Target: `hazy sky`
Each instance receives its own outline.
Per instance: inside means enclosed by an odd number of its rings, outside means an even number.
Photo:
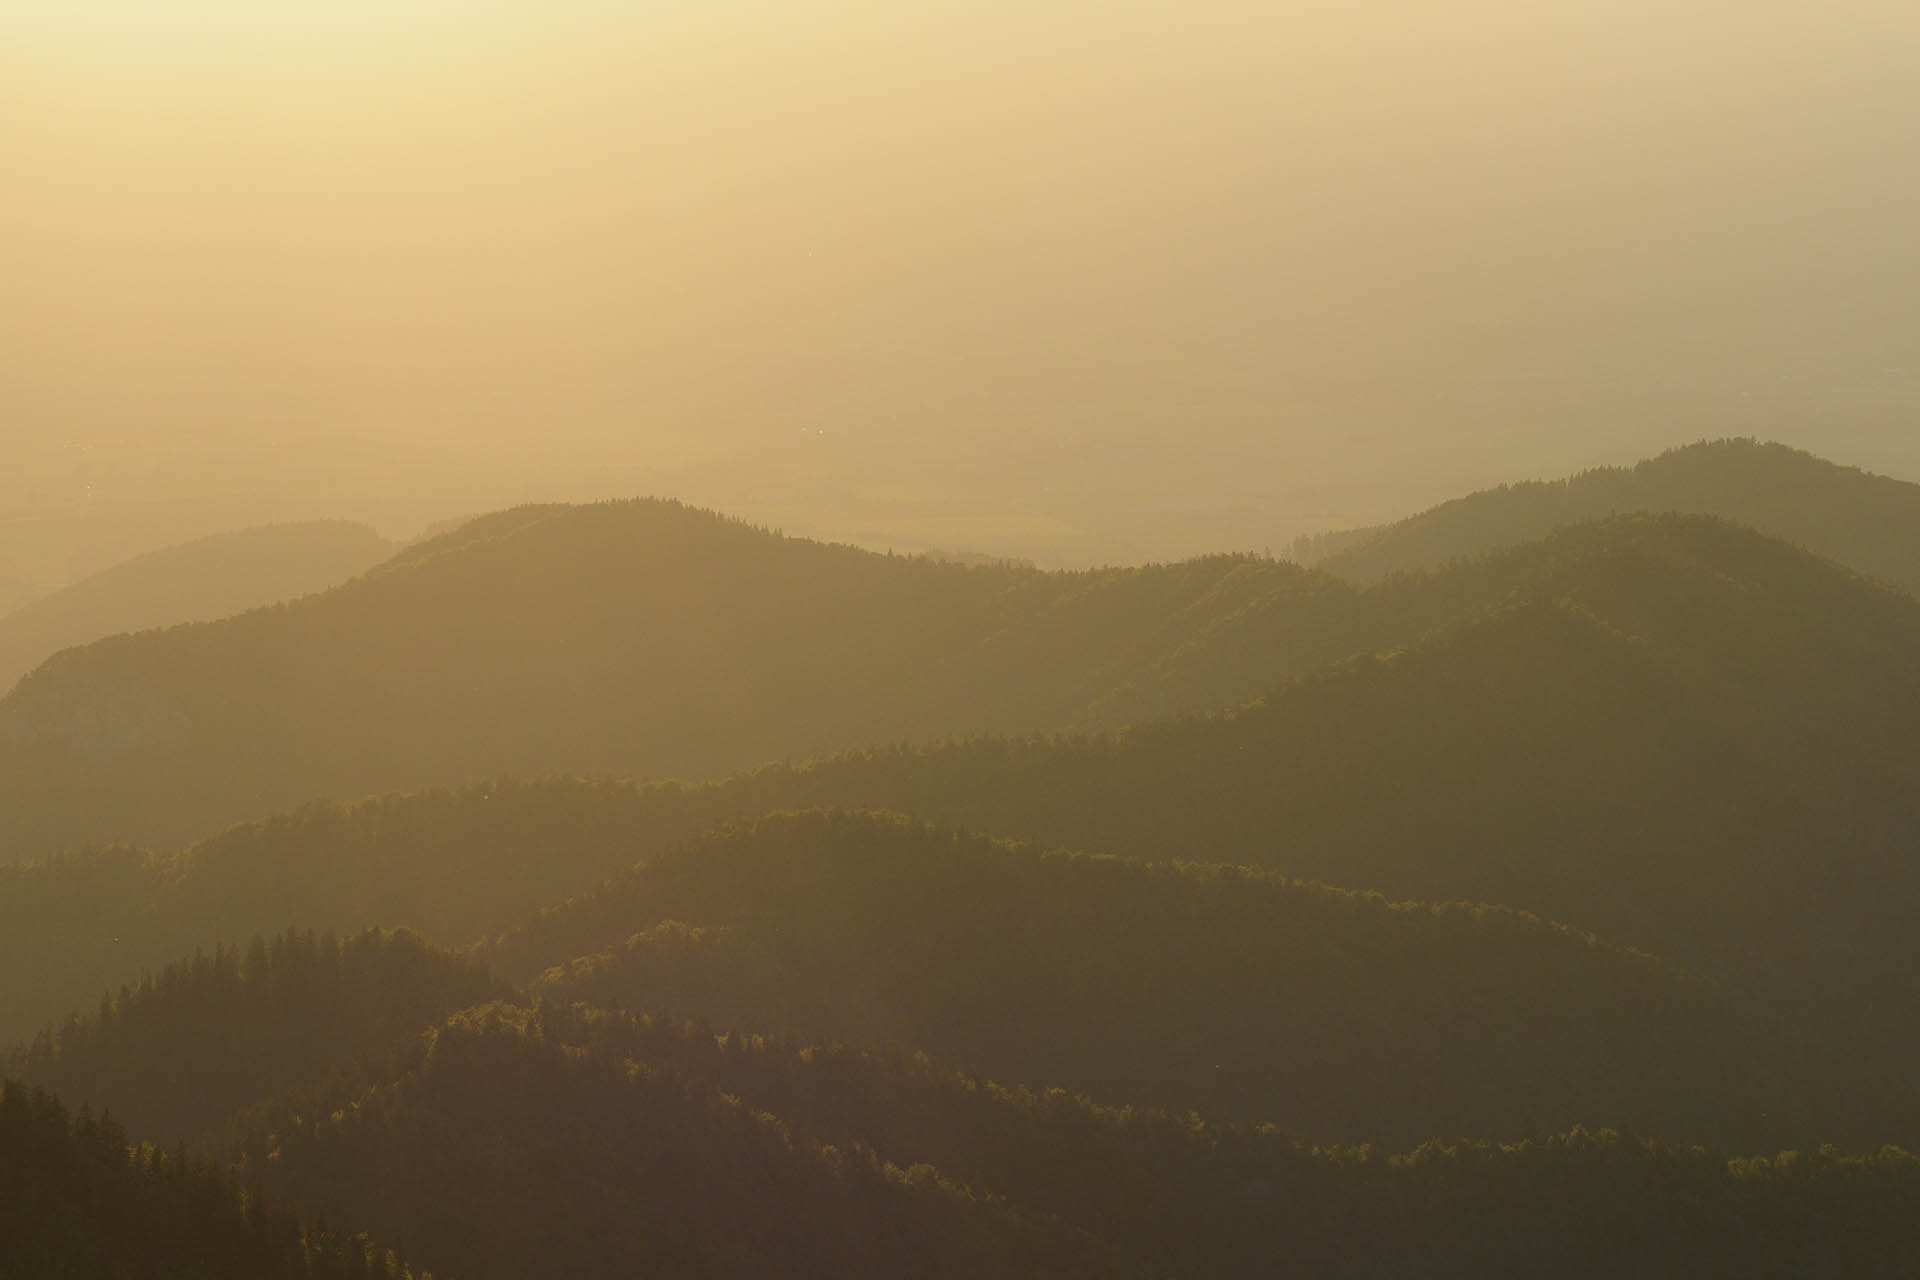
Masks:
[[[1023,536],[1068,559],[1283,542],[1292,532],[1387,518],[1474,486],[1633,458],[1702,435],[1757,434],[1920,479],[1920,5],[1795,0],[1328,2],[633,0],[0,0],[0,502],[12,516],[137,500],[408,521],[521,499],[671,492],[797,528],[968,545]]]

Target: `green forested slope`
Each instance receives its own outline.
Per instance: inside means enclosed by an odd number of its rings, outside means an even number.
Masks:
[[[75,1102],[107,1110],[137,1139],[167,1145],[196,1138],[228,1122],[237,1110],[295,1088],[316,1085],[366,1053],[406,1042],[447,1013],[506,994],[502,984],[455,958],[433,951],[409,934],[368,932],[345,940],[291,931],[268,940],[257,937],[245,951],[220,948],[149,974],[85,1016],[76,1013],[13,1051],[9,1074]]]
[[[1557,481],[1511,484],[1459,498],[1393,524],[1324,539],[1337,550],[1313,560],[1318,567],[1354,581],[1370,582],[1395,572],[1429,569],[1496,549],[1537,540],[1557,526],[1629,512],[1678,512],[1711,515],[1748,525],[1920,595],[1920,486],[1835,464],[1787,446],[1735,439],[1700,443],[1667,452],[1628,468],[1600,468]]]
[[[375,565],[395,549],[370,527],[341,520],[268,526],[219,534],[139,556],[24,604],[14,612],[0,611],[0,693],[57,651],[115,635],[220,618],[334,587]]]
[[[129,1150],[123,1129],[83,1108],[75,1115],[49,1094],[8,1081],[0,1089],[0,1280],[349,1280],[403,1280],[413,1274],[387,1250],[364,1239],[304,1228],[296,1218],[263,1202],[256,1192],[240,1193],[224,1170],[151,1147]]]

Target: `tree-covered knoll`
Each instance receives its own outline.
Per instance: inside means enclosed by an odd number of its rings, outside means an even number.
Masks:
[[[1492,907],[1403,905],[1234,867],[1158,864],[1037,851],[878,814],[788,814],[689,842],[487,947],[483,958],[555,999],[665,1011],[747,1029],[922,1049],[1000,1079],[1131,1103],[1276,1124],[1314,1140],[1410,1145],[1434,1136],[1511,1136],[1596,1122],[1744,1150],[1827,1141],[1873,1144],[1913,1129],[1920,1112],[1907,1092],[1858,1081],[1841,1054],[1812,1044],[1730,1002],[1705,982],[1541,921]]]
[[[257,936],[244,951],[222,947],[170,965],[102,1000],[94,1013],[73,1013],[11,1053],[10,1074],[75,1102],[107,1110],[138,1139],[167,1145],[193,1139],[228,1122],[237,1110],[295,1088],[311,1086],[366,1053],[403,1043],[449,1012],[505,995],[503,985],[459,959],[434,951],[409,934],[371,931],[344,940],[290,930],[266,940]]]
[[[123,1128],[83,1106],[74,1114],[51,1094],[7,1080],[0,1088],[0,1280],[346,1280],[406,1280],[414,1274],[389,1250],[365,1239],[304,1227],[298,1219],[262,1199],[257,1186],[241,1190],[228,1173],[212,1165],[151,1146],[130,1148]]]
[[[1103,1106],[1070,1094],[996,1085],[916,1055],[864,1052],[781,1037],[718,1036],[701,1025],[546,1004],[533,1011],[499,1004],[456,1016],[397,1060],[342,1093],[292,1099],[249,1117],[240,1168],[296,1202],[406,1233],[417,1258],[479,1280],[498,1274],[606,1278],[654,1267],[672,1275],[1028,1275],[1532,1277],[1903,1276],[1920,1237],[1920,1162],[1892,1148],[1862,1159],[1827,1150],[1748,1159],[1586,1129],[1509,1144],[1428,1142],[1398,1157],[1373,1148],[1311,1148],[1268,1126],[1212,1125],[1198,1116]]]
[[[241,1170],[306,1210],[404,1235],[412,1257],[465,1280],[531,1276],[568,1280],[639,1275],[757,1276],[1100,1277],[1147,1274],[1107,1247],[1053,1218],[970,1192],[927,1166],[891,1166],[868,1148],[798,1138],[781,1119],[706,1082],[564,1035],[558,1023],[519,1007],[494,1003],[439,1025],[385,1076],[330,1105],[309,1099],[263,1113]]]
[[[1461,497],[1390,525],[1301,540],[1296,551],[1315,566],[1355,581],[1370,582],[1396,572],[1429,569],[1541,538],[1558,526],[1629,512],[1677,512],[1710,515],[1741,523],[1811,550],[1920,595],[1920,485],[1841,466],[1787,446],[1740,438],[1686,445],[1629,467],[1598,468],[1557,481],[1515,483]]]
[[[395,549],[368,526],[339,520],[271,525],[214,535],[138,556],[35,599],[10,613],[0,608],[0,694],[55,652],[118,634],[220,618],[337,586],[381,561]]]

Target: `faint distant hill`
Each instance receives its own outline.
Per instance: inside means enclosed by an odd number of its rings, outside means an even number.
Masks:
[[[395,548],[367,526],[338,520],[271,525],[214,535],[136,557],[0,615],[0,690],[5,690],[55,652],[113,635],[218,618],[325,589],[357,575],[391,554]]]
[[[1000,555],[974,551],[950,551],[937,548],[931,548],[912,553],[936,562],[979,567],[990,567],[1033,569],[1037,566],[1031,558]]]
[[[22,578],[0,574],[0,618],[24,606],[42,594],[41,590]]]
[[[1780,444],[1733,439],[1687,445],[1627,468],[1601,468],[1558,481],[1530,481],[1477,492],[1389,525],[1296,539],[1294,558],[1353,581],[1368,582],[1396,572],[1434,568],[1503,547],[1537,540],[1559,525],[1637,511],[1707,514],[1741,523],[1804,547],[1915,594],[1920,594],[1920,485],[1841,466]]]

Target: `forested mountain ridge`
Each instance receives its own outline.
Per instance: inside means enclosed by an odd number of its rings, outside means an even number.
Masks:
[[[12,688],[21,677],[59,650],[120,634],[220,618],[332,588],[375,566],[395,549],[370,527],[341,520],[270,525],[214,535],[142,555],[31,601],[11,613],[0,612],[0,693]]]
[[[1426,1143],[1403,1157],[1348,1147],[1311,1149],[1270,1126],[1218,1126],[1196,1116],[1106,1107],[1063,1092],[998,1086],[917,1055],[874,1054],[783,1037],[717,1035],[702,1025],[546,1004],[530,1009],[498,1003],[451,1017],[404,1054],[334,1092],[293,1098],[247,1117],[236,1148],[241,1173],[310,1210],[407,1231],[417,1257],[474,1279],[529,1274],[591,1280],[632,1274],[636,1264],[701,1275],[818,1274],[1252,1276],[1294,1271],[1330,1277],[1403,1276],[1903,1276],[1917,1238],[1920,1162],[1893,1148],[1859,1159],[1831,1151],[1743,1159],[1584,1129],[1513,1145]]]
[[[1258,671],[1262,654],[1301,634],[1335,655],[1360,635],[1403,634],[1406,643],[1315,667],[1231,711],[1137,720],[1125,729],[869,748],[694,786],[551,778],[305,806],[166,854],[104,848],[0,870],[0,1022],[39,1025],[199,946],[214,956],[122,1001],[146,1023],[74,1017],[75,1041],[101,1048],[87,1078],[204,1125],[190,1075],[239,1106],[292,1086],[241,1126],[246,1166],[301,1209],[401,1237],[424,1266],[610,1277],[644,1245],[667,1266],[752,1275],[796,1257],[845,1272],[942,1257],[956,1274],[1263,1274],[1290,1262],[1312,1274],[1905,1274],[1914,1217],[1910,1158],[1738,1160],[1611,1135],[1417,1149],[1405,1158],[1307,1150],[1268,1131],[1188,1128],[1151,1108],[1276,1121],[1334,1142],[1377,1136],[1386,1147],[1617,1124],[1732,1151],[1916,1143],[1920,1117],[1908,1076],[1920,1003],[1909,932],[1920,898],[1910,832],[1920,827],[1920,602],[1776,540],[1710,518],[1637,515],[1564,528],[1541,542],[1363,590],[1288,569],[1295,595],[1262,595],[1263,561],[1219,561],[1124,578],[1129,609],[1187,600],[1187,615],[1079,686],[1084,724]],[[298,1044],[229,947],[265,930],[407,926],[451,947],[551,911],[479,951],[545,1004],[497,1005],[336,1077],[227,1070],[222,1043]],[[535,534],[569,544],[572,513],[523,512],[360,580],[400,592],[451,566],[476,600]],[[421,1003],[367,1001],[369,1049],[463,998],[475,976],[418,947]],[[1114,1178],[1056,1198],[1017,1170],[1045,1145]],[[558,1007],[574,999],[696,1015],[713,1024],[651,1047],[640,1021]],[[1034,683],[1073,626],[1025,630],[1004,688]],[[991,599],[1107,579],[994,570]],[[1126,612],[1099,591],[1102,613],[1019,606],[1011,616],[1120,627]],[[740,1058],[710,1035],[734,1026],[774,1033],[774,1049]],[[958,1085],[902,1054],[921,1045],[982,1076]],[[155,1026],[176,1021],[205,1052],[164,1059]],[[1210,1231],[1156,1245],[1154,1205]],[[1144,1108],[1138,1118],[1044,1091],[1057,1084]],[[891,574],[890,560],[822,547],[822,562]],[[1132,859],[1039,852],[966,830]],[[876,1056],[782,1037],[899,1046]],[[1390,901],[1281,877],[1382,891]],[[143,1058],[180,1067],[143,1080]]]
[[[1787,446],[1748,439],[1729,439],[1686,445],[1629,467],[1598,468],[1557,481],[1530,481],[1477,492],[1388,525],[1299,540],[1296,552],[1317,567],[1354,581],[1370,582],[1396,572],[1424,570],[1541,538],[1557,526],[1632,512],[1674,512],[1718,516],[1795,543],[1915,594],[1920,594],[1920,485],[1836,464]]]
[[[1144,866],[1018,850],[893,819],[858,815],[786,817],[758,829],[707,838],[717,790],[552,781],[315,809],[208,843],[180,860],[109,854],[9,873],[0,893],[11,1035],[28,1035],[152,958],[247,937],[248,920],[294,918],[307,927],[357,928],[369,920],[408,920],[434,899],[434,936],[452,946],[521,921],[538,901],[578,900],[484,950],[515,981],[541,977],[549,995],[697,1013],[722,1024],[926,1047],[1010,1080],[1072,1086],[1106,1097],[1285,1123],[1319,1138],[1509,1135],[1576,1123],[1616,1123],[1755,1149],[1822,1141],[1868,1144],[1903,1135],[1917,1113],[1906,1090],[1839,1051],[1665,966],[1495,907],[1406,907],[1236,868]],[[420,960],[349,1016],[316,986],[322,1014],[300,1024],[319,1046],[291,1068],[332,1061],[398,1026],[378,1015],[422,979],[421,999],[456,1000],[472,980]],[[49,1058],[35,1077],[106,1097],[114,1049],[135,1034],[167,1001],[123,997],[113,1036],[99,1037],[97,1018],[69,1018],[61,1035],[101,1052]],[[257,1004],[234,949],[186,968],[177,995],[208,1016]],[[138,1074],[126,1097],[163,1118],[181,1114],[171,1082]],[[193,1047],[155,1043],[140,1061],[191,1060]],[[1422,1089],[1406,1096],[1396,1083],[1408,1062],[1424,1062]],[[269,1046],[250,1056],[249,1081],[279,1059]],[[591,893],[606,874],[647,863]]]
[[[290,930],[269,940],[256,936],[245,950],[220,948],[177,962],[101,1001],[95,1014],[75,1014],[12,1051],[8,1074],[100,1112],[110,1107],[117,1121],[137,1139],[167,1146],[199,1139],[243,1109],[294,1089],[316,1086],[363,1055],[411,1041],[423,1027],[456,1010],[510,994],[502,983],[409,935],[370,931],[344,940]]]
[[[296,927],[348,935],[375,926],[410,928],[443,946],[460,947],[518,924],[537,908],[588,891],[609,876],[732,815],[705,789],[553,777],[367,799],[350,805],[322,801],[220,834],[176,855],[108,847],[0,869],[0,1045],[28,1037],[149,969],[156,970],[196,951],[244,948],[252,936]]]
[[[431,1267],[474,1280],[537,1275],[562,1280],[597,1280],[636,1274],[751,1276],[923,1275],[930,1277],[1126,1277],[1152,1274],[1117,1251],[1053,1217],[970,1192],[927,1165],[893,1166],[869,1148],[798,1135],[779,1117],[690,1073],[633,1055],[620,1043],[582,1033],[580,1019],[496,1002],[439,1023],[387,1070],[335,1097],[303,1098],[253,1119],[240,1172],[312,1212],[405,1232],[411,1251]]]
[[[774,766],[711,787],[629,786],[548,780],[308,808],[226,833],[176,858],[113,850],[0,873],[4,971],[35,978],[0,1004],[26,1021],[0,1030],[24,1036],[146,965],[291,924],[348,931],[375,924],[412,926],[442,945],[465,946],[713,825],[781,809],[884,808],[1061,848],[1257,865],[1406,900],[1500,902],[1578,925],[1811,1012],[1903,1006],[1917,998],[1903,931],[1919,889],[1903,834],[1915,825],[1916,604],[1785,545],[1710,520],[1637,517],[1580,528],[1447,576],[1480,575],[1470,594],[1531,583],[1483,618],[1399,655],[1361,659],[1298,682],[1232,714],[1142,723],[1115,737],[987,738],[934,747],[856,752],[802,766]],[[1856,1029],[1888,1047],[1905,1023],[1882,1018]],[[1861,1001],[1830,999],[1831,989],[1863,992]]]
[[[410,1280],[415,1275],[389,1250],[365,1239],[310,1228],[253,1192],[239,1192],[224,1168],[151,1147],[130,1149],[121,1127],[83,1107],[72,1113],[56,1097],[9,1080],[0,1085],[0,1278],[8,1280],[176,1280]]]
[[[1230,706],[1351,655],[1402,647],[1475,616],[1562,570],[1555,557],[1604,555],[1631,524],[1602,523],[1598,533],[1359,590],[1331,576],[1249,556],[1069,574],[995,566],[961,567],[782,537],[675,504],[648,501],[508,511],[469,522],[330,592],[218,622],[117,638],[58,655],[0,702],[0,859],[118,839],[169,846],[324,795],[342,799],[511,774],[583,773],[698,778],[865,745],[1005,732],[1102,730],[1173,713]]]
[[[1222,691],[1210,672],[1194,706],[1243,699],[1277,678],[1363,648],[1343,617],[1323,625],[1329,595],[1345,613],[1352,589],[1284,563],[1234,557],[1078,574],[950,565],[786,538],[665,502],[503,512],[411,549],[378,572],[321,595],[213,624],[125,638],[61,655],[0,701],[0,813],[14,854],[108,838],[172,844],[325,794],[344,798],[512,773],[585,772],[697,777],[864,743],[1090,723],[1102,701],[1252,603],[1310,620],[1297,651],[1274,653],[1245,686]]]
[[[1920,1164],[1892,1148],[1862,1160],[1828,1151],[1748,1160],[1582,1129],[1515,1145],[1426,1143],[1404,1157],[1348,1147],[1312,1149],[1270,1126],[1212,1125],[1197,1116],[1104,1106],[1061,1092],[995,1085],[919,1055],[877,1054],[791,1038],[730,1035],[678,1020],[496,1002],[443,1019],[400,1052],[364,1062],[354,1073],[253,1109],[231,1128],[231,1173],[147,1148],[129,1159],[120,1130],[9,1084],[0,1110],[0,1275],[401,1276],[405,1270],[363,1239],[307,1232],[257,1197],[406,1238],[417,1260],[473,1280],[528,1274],[602,1280],[645,1267],[709,1275],[818,1274],[1252,1276],[1284,1268],[1337,1277],[1377,1276],[1902,1276],[1915,1243]],[[258,1007],[227,1011],[232,1033],[268,1015]]]
[[[482,950],[482,958],[551,999],[666,1011],[727,1027],[924,1050],[1001,1080],[1064,1088],[1105,1100],[1273,1124],[1315,1141],[1409,1146],[1436,1135],[1511,1137],[1599,1122],[1745,1151],[1837,1141],[1856,1146],[1920,1126],[1916,1100],[1858,1077],[1831,1048],[1806,1044],[1692,976],[1503,908],[1398,904],[1233,867],[1141,863],[1038,851],[877,815],[816,813],[770,817],[652,860]]]
[[[878,806],[1042,843],[1159,858],[1192,847],[1209,857],[1417,900],[1498,902],[1592,929],[1823,1018],[1857,1014],[1844,1028],[1895,1061],[1909,1051],[1908,1021],[1883,1012],[1920,1006],[1920,976],[1905,937],[1920,900],[1910,834],[1920,822],[1920,603],[1762,536],[1700,518],[1637,517],[1572,528],[1521,554],[1559,563],[1504,607],[1406,653],[1361,658],[1300,681],[1234,713],[1142,723],[1114,737],[987,740],[915,751],[856,753],[796,770],[778,766],[728,783],[738,812],[810,805]]]

